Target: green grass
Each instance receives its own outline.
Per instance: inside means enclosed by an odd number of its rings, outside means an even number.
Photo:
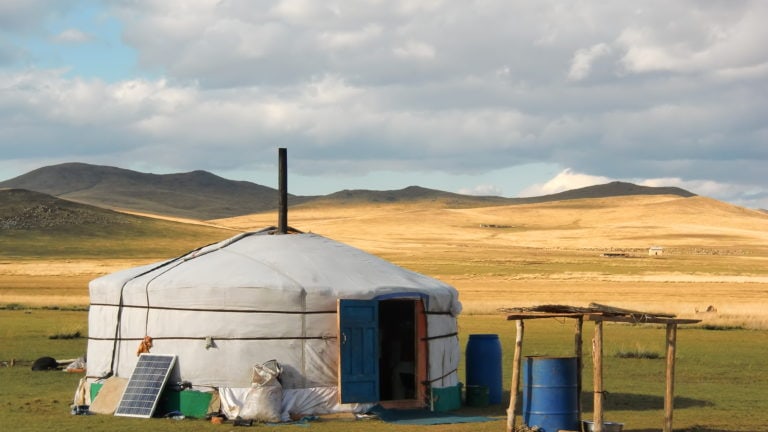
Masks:
[[[87,312],[43,309],[22,310],[0,310],[0,362],[15,358],[19,365],[13,368],[0,367],[0,409],[3,413],[2,430],[17,431],[55,430],[60,431],[105,430],[113,431],[154,430],[231,430],[230,426],[211,425],[201,420],[134,419],[105,416],[72,416],[69,409],[80,375],[57,372],[32,372],[28,365],[38,357],[77,358],[85,352],[87,341],[83,339],[48,339],[53,330],[87,328]],[[768,431],[768,376],[765,372],[765,360],[768,356],[768,332],[743,330],[716,332],[693,328],[681,328],[678,332],[675,427],[679,431]],[[625,431],[659,430],[663,422],[664,361],[640,358],[624,359],[606,355],[604,359],[604,380],[608,394],[606,400],[606,420],[626,422]],[[460,318],[460,343],[464,348],[470,333],[495,333],[500,335],[503,348],[503,384],[506,400],[502,405],[485,408],[462,408],[463,413],[499,417],[497,422],[433,427],[427,430],[468,431],[503,431],[511,371],[515,325],[499,316],[469,315]],[[527,320],[523,355],[572,355],[574,321]],[[604,353],[612,353],[629,344],[660,352],[664,351],[664,329],[650,326],[604,325]],[[313,421],[308,429],[319,431],[357,430],[364,431],[425,430],[425,427],[394,427],[376,420],[351,422],[337,421]],[[584,418],[590,418],[592,406],[592,382],[590,346],[592,326],[587,322],[584,326]],[[282,426],[274,428],[259,425],[259,430],[307,430],[298,426]],[[459,369],[463,380],[463,364]]]
[[[82,232],[79,227],[51,232],[41,230],[23,231],[4,230],[0,240],[0,257],[31,259],[29,258],[68,259],[110,257],[131,258],[160,257],[177,256],[201,246],[233,236],[236,232],[204,226],[177,223],[146,218],[130,217],[131,223],[99,227],[89,227],[88,232]]]
[[[658,351],[652,350],[637,345],[633,348],[628,348],[622,347],[616,350],[613,355],[618,358],[627,359],[659,359],[666,358],[662,351]]]
[[[768,375],[763,372],[768,352],[768,331],[735,330],[727,332],[715,332],[692,328],[679,328],[678,336],[675,391],[676,397],[674,419],[675,430],[696,427],[709,431],[768,431]],[[628,344],[638,344],[653,351],[664,352],[665,328],[648,326],[604,325],[604,382],[608,394],[606,398],[606,420],[626,423],[624,430],[659,430],[663,424],[663,406],[665,362],[652,359],[623,359],[607,355]],[[572,355],[574,321],[532,320],[526,322],[523,355]],[[504,388],[509,389],[514,341],[514,324],[495,316],[471,316],[460,320],[462,345],[470,333],[497,333],[501,335],[504,354]],[[589,322],[584,324],[584,392],[592,392],[592,360],[590,350],[593,327]],[[590,418],[592,406],[592,393],[583,393],[584,418]]]

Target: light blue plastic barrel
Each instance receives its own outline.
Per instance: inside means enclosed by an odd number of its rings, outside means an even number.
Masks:
[[[544,432],[556,432],[560,430],[579,430],[577,357],[547,357],[531,356],[524,359],[522,372],[523,390],[522,404],[523,422],[529,427],[539,426]]]
[[[466,382],[467,386],[486,386],[488,389],[488,402],[491,404],[500,404],[502,393],[502,353],[501,344],[498,335],[494,334],[470,334],[465,352],[466,362]]]

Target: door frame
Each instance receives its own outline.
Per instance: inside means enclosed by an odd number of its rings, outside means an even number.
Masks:
[[[428,381],[429,357],[428,347],[426,306],[428,299],[426,295],[419,293],[405,293],[400,295],[396,294],[391,294],[380,296],[370,300],[358,300],[362,306],[366,302],[375,302],[378,316],[378,303],[384,301],[409,301],[413,302],[414,324],[414,352],[415,356],[414,365],[416,393],[414,399],[391,400],[381,401],[379,379],[378,356],[376,360],[375,386],[377,394],[375,400],[355,402],[366,402],[379,403],[386,408],[419,408],[427,406],[428,393],[429,387]],[[343,369],[346,365],[343,353],[350,349],[341,345],[352,342],[342,330],[342,302],[346,303],[351,299],[338,299],[337,304],[337,326],[338,356],[338,375],[337,379],[339,403],[350,403],[349,398],[345,398],[343,383],[347,382]],[[376,353],[381,352],[380,340],[377,333]]]

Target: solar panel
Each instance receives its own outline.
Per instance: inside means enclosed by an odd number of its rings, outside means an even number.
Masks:
[[[135,368],[132,373],[115,413],[116,416],[123,416],[149,418],[153,415],[162,390],[175,363],[176,355],[160,355],[141,353]]]

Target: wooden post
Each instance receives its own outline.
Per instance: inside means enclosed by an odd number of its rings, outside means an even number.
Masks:
[[[513,364],[512,379],[510,387],[510,403],[507,412],[507,432],[513,432],[515,429],[515,412],[517,401],[520,378],[521,358],[524,329],[524,323],[522,319],[516,320],[516,337]]]
[[[676,345],[676,337],[677,323],[668,323],[666,329],[666,387],[664,403],[665,415],[664,432],[672,432],[674,397],[674,383],[675,367]]]
[[[603,432],[603,385],[602,350],[602,319],[595,321],[595,334],[592,342],[593,358],[593,365],[594,369],[593,373],[594,411],[594,432]]]
[[[582,334],[584,317],[579,315],[575,328],[574,345],[575,343],[575,353],[577,364],[577,408],[579,421],[581,419],[582,412],[581,395],[582,391],[583,351],[583,339]]]

